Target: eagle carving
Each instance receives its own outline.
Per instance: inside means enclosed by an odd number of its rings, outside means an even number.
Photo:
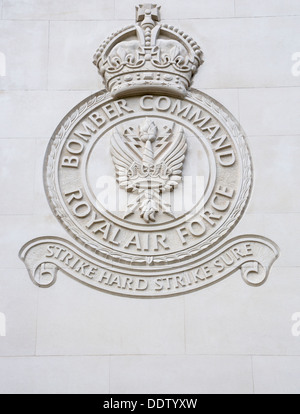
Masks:
[[[165,126],[160,134],[155,123],[146,117],[136,130],[131,127],[125,130],[123,135],[115,128],[111,142],[111,154],[115,169],[117,181],[120,187],[128,192],[135,193],[136,197],[133,202],[128,205],[128,209],[124,215],[124,219],[138,211],[141,217],[146,223],[155,222],[157,213],[161,212],[174,218],[170,204],[162,202],[162,194],[168,192],[172,192],[180,183],[182,179],[182,172],[187,149],[187,144],[183,128],[181,127],[175,132],[175,123],[170,127]]]

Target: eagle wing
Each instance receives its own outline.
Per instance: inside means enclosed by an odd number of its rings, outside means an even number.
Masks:
[[[187,150],[187,143],[184,132],[182,127],[179,132],[176,136],[173,143],[169,147],[167,153],[164,153],[157,161],[157,163],[163,163],[167,167],[168,175],[168,179],[164,187],[163,191],[172,191],[178,186],[182,179],[182,172],[185,158]]]
[[[134,167],[140,163],[140,161],[132,150],[123,142],[122,138],[117,129],[115,129],[113,133],[113,137],[111,139],[111,154],[112,158],[115,168],[117,181],[122,189],[129,191],[133,191],[136,189],[134,182],[130,179],[133,175],[134,171]]]

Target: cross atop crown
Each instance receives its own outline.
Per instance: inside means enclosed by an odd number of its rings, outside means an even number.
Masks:
[[[156,4],[145,4],[137,6],[136,7],[136,21],[141,24],[142,27],[149,27],[153,28],[153,27],[157,24],[155,23],[160,21],[160,5],[158,8]]]

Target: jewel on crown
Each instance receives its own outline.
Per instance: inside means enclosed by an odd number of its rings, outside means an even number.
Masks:
[[[94,62],[103,78],[107,90],[116,98],[146,93],[165,94],[183,98],[186,94],[191,85],[192,79],[199,67],[203,62],[201,49],[193,39],[183,32],[173,26],[160,23],[160,8],[153,4],[144,4],[136,7],[136,24],[129,26],[114,33],[100,46],[94,57]]]

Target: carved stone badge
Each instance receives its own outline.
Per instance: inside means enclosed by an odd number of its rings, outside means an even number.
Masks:
[[[226,237],[242,217],[249,199],[252,185],[252,169],[250,155],[241,126],[224,107],[205,94],[190,88],[192,78],[203,61],[200,47],[187,35],[172,26],[160,24],[160,8],[154,5],[137,6],[136,24],[112,34],[100,47],[93,60],[105,82],[106,89],[88,98],[71,111],[59,125],[48,146],[44,171],[47,196],[54,214],[77,243],[50,237],[35,239],[22,248],[20,256],[25,263],[32,279],[38,286],[47,287],[55,283],[58,269],[86,284],[116,294],[145,297],[174,295],[195,290],[216,282],[240,269],[244,280],[251,285],[258,286],[266,280],[271,266],[278,256],[278,249],[274,243],[260,236],[244,236],[225,241]]]

